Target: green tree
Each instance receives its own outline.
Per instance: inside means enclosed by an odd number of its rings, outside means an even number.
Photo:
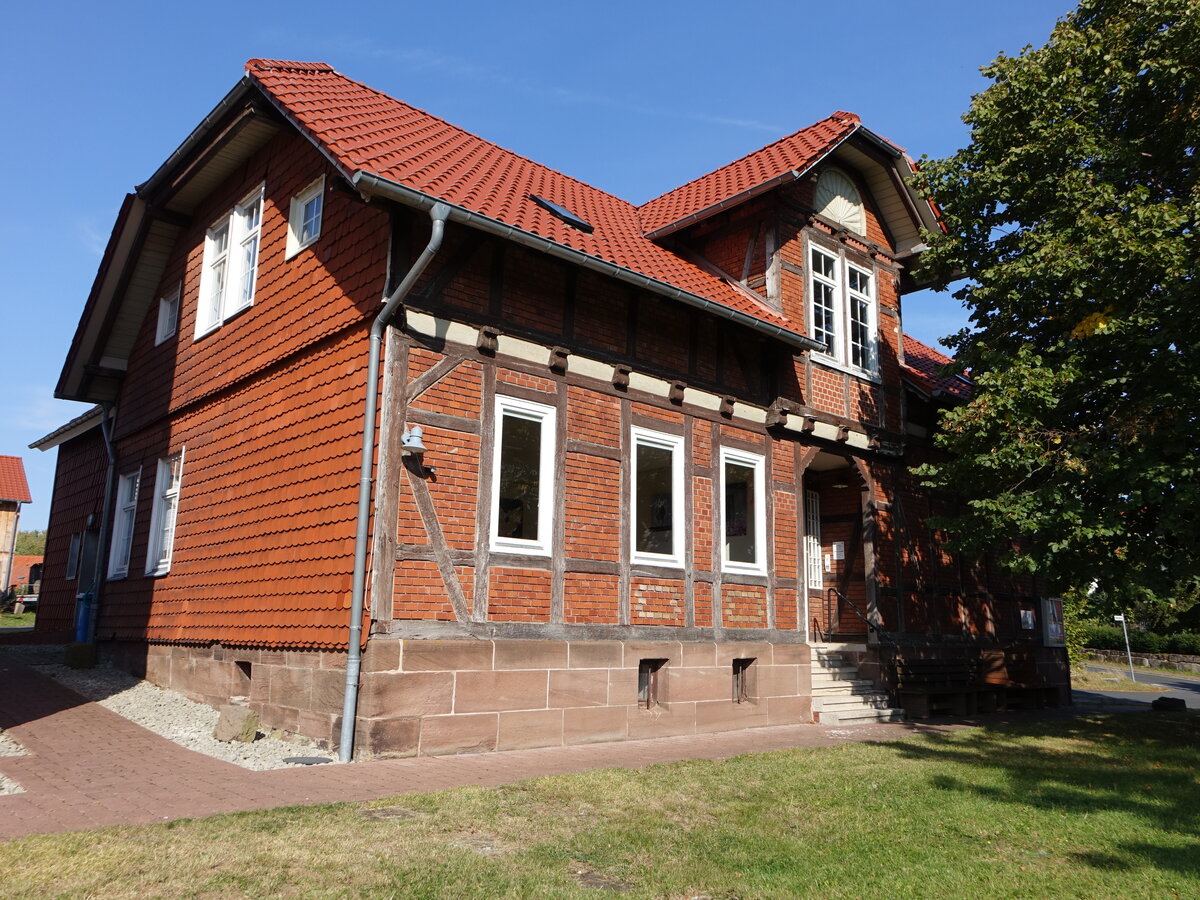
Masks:
[[[42,530],[18,531],[15,546],[15,553],[19,555],[43,555],[46,541],[46,531]]]
[[[1011,568],[1042,574],[1063,589],[1091,590],[1111,603],[1165,602],[1183,608],[1195,601],[1200,584],[1197,519],[1200,502],[1200,293],[1197,168],[1200,157],[1200,3],[1195,0],[1087,0],[1057,24],[1046,46],[997,59],[982,71],[991,81],[963,119],[970,127],[970,145],[949,158],[921,163],[920,184],[942,207],[947,234],[930,236],[925,271],[943,287],[961,277],[968,279],[954,294],[970,310],[973,327],[953,339],[959,364],[969,369],[977,387],[971,402],[944,415],[939,443],[949,456],[923,470],[928,483],[963,498],[962,513],[949,526],[960,549],[978,551],[1002,545]]]

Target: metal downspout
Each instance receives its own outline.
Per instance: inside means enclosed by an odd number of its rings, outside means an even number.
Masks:
[[[445,224],[450,212],[449,206],[438,202],[429,211],[432,222],[431,235],[428,244],[400,283],[392,293],[372,324],[370,335],[358,504],[348,654],[339,748],[339,761],[350,762],[352,755],[356,718],[358,686],[361,663],[361,637],[365,590],[369,521],[372,493],[372,475],[378,393],[378,376],[383,334],[392,317],[441,246]]]
[[[101,431],[108,460],[103,504],[100,521],[101,522],[93,574],[91,605],[86,635],[86,643],[94,646],[97,627],[100,600],[103,592],[104,576],[108,554],[108,543],[110,531],[110,518],[109,511],[113,496],[117,465],[117,455],[112,436],[113,409],[112,404],[102,404]]]

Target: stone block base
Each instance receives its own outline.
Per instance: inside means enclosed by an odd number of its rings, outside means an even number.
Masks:
[[[362,662],[355,750],[357,755],[390,756],[432,755],[543,747],[723,731],[765,726],[813,722],[809,647],[805,644],[661,641],[416,640],[378,635],[370,641]],[[147,679],[218,708],[237,697],[259,716],[264,730],[306,735],[334,751],[339,743],[346,654],[327,651],[289,651],[167,645],[107,645],[106,654],[118,665],[144,674]]]

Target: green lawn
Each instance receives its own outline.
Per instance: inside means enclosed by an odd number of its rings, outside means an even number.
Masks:
[[[32,628],[35,622],[36,612],[27,612],[20,615],[16,615],[11,613],[0,613],[0,628]]]
[[[31,838],[0,845],[3,894],[8,897],[115,897],[642,898],[820,898],[1200,897],[1200,786],[1197,779],[1200,716],[1134,713],[930,736],[890,743],[760,754],[723,762],[698,762],[540,779],[500,789],[462,789],[386,801],[230,815],[173,824]]]

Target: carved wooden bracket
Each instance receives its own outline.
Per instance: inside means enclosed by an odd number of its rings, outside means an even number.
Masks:
[[[671,384],[668,396],[668,401],[677,405],[682,405],[686,388],[686,384],[681,381],[675,381]]]
[[[732,418],[735,404],[735,398],[729,394],[721,398],[719,410],[719,414],[726,418]]]
[[[622,390],[627,390],[629,385],[629,379],[631,372],[631,367],[624,365],[615,365],[612,380],[613,387]]]
[[[493,357],[497,353],[498,347],[498,338],[500,333],[496,328],[485,326],[480,328],[477,341],[477,349],[482,353]]]
[[[787,418],[790,413],[794,412],[793,404],[789,401],[783,398],[778,398],[767,408],[765,423],[766,427],[782,426],[786,425]]]
[[[566,375],[568,368],[568,359],[570,352],[566,347],[556,346],[550,350],[549,367],[550,371],[557,375]]]

